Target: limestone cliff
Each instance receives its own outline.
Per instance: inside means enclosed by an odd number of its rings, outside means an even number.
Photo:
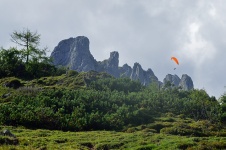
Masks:
[[[87,37],[81,36],[79,36],[75,38],[71,38],[64,40],[62,40],[54,49],[51,55],[52,56],[54,65],[59,66],[59,65],[68,67],[70,69],[78,71],[78,72],[85,71],[95,70],[97,63],[96,61],[90,52],[89,47],[89,40]]]
[[[56,46],[50,56],[53,58],[53,64],[57,66],[63,66],[67,67],[72,70],[75,70],[79,72],[85,72],[93,70],[99,72],[105,72],[117,78],[122,77],[127,77],[132,80],[136,80],[140,81],[144,85],[148,85],[153,82],[159,83],[159,85],[164,86],[168,82],[177,87],[181,87],[185,90],[189,90],[193,88],[193,83],[191,78],[187,75],[183,75],[181,79],[176,75],[172,75],[168,74],[164,80],[163,83],[158,80],[154,73],[151,69],[145,70],[142,67],[139,63],[135,62],[132,69],[128,64],[124,64],[121,68],[119,65],[119,53],[115,51],[110,53],[110,57],[102,61],[96,61],[93,56],[90,52],[89,45],[89,39],[84,36],[79,36],[75,38],[71,38],[60,41],[58,45]]]
[[[182,89],[183,90],[190,90],[194,88],[192,79],[191,78],[191,77],[186,74],[183,74],[181,78],[181,80],[177,75],[173,75],[169,74],[168,75],[167,74],[165,78],[164,78],[162,87],[167,86],[168,83],[172,84],[169,86],[174,87],[178,87]]]

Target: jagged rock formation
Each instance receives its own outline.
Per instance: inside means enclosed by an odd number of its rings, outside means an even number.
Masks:
[[[181,86],[184,90],[189,90],[193,88],[193,83],[190,77],[184,74],[181,79],[175,75],[167,75],[162,84],[161,82],[160,82],[151,69],[146,70],[148,71],[143,70],[140,64],[136,62],[132,68],[127,64],[125,64],[121,67],[119,67],[119,53],[115,51],[110,53],[110,58],[102,61],[96,61],[90,52],[89,47],[89,39],[83,36],[79,36],[75,38],[71,38],[63,40],[56,46],[50,56],[53,58],[53,64],[57,66],[65,66],[72,70],[75,70],[79,72],[85,72],[93,70],[99,72],[105,72],[117,78],[120,77],[128,77],[132,80],[138,80],[144,85],[148,85],[153,82],[157,83],[164,86],[164,85],[168,81],[176,86]]]
[[[81,36],[79,36],[75,38],[70,38],[62,41],[56,46],[51,54],[51,56],[53,59],[53,61],[54,65],[59,66],[59,65],[63,66],[67,66],[70,69],[80,72],[84,71],[84,72],[92,70],[95,70],[97,63],[96,61],[90,52],[89,47],[89,40],[87,37]]]
[[[153,81],[158,81],[158,78],[156,77],[151,69],[149,69],[146,71],[144,71],[139,63],[135,63],[133,67],[132,72],[130,76],[130,79],[134,80],[138,80],[144,85],[148,85]]]
[[[165,78],[163,80],[163,86],[165,86],[168,82],[171,83],[172,86],[178,87],[178,86],[180,82],[180,78],[176,75],[167,74]]]
[[[113,76],[118,78],[120,76],[119,69],[119,53],[115,51],[110,53],[110,58],[101,62],[102,61],[98,62],[98,67],[97,65],[96,71],[101,72],[106,72],[112,75]]]
[[[179,87],[183,90],[190,90],[194,88],[192,79],[187,74],[183,74],[181,78],[181,80],[177,75],[173,75],[169,74],[163,79],[163,83],[162,87],[167,86],[168,83],[172,84],[169,86],[174,87]]]
[[[186,74],[183,74],[181,80],[179,84],[179,87],[182,87],[183,90],[190,90],[194,88],[193,82],[191,78],[191,77]]]
[[[131,73],[132,73],[132,69],[128,64],[124,64],[121,68],[120,66],[119,69],[120,77],[130,77]]]

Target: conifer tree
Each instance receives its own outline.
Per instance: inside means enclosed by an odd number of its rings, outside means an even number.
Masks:
[[[15,43],[24,48],[21,49],[22,53],[22,55],[25,60],[26,64],[29,63],[30,60],[41,61],[45,59],[46,59],[46,57],[42,57],[46,55],[46,48],[44,49],[40,49],[38,48],[40,41],[40,34],[39,34],[36,32],[32,32],[28,29],[24,29],[23,31],[17,32],[19,31],[14,31],[11,35],[11,41]]]

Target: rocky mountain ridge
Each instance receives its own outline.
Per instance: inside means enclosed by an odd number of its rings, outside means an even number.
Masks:
[[[75,38],[71,38],[60,41],[58,45],[56,46],[51,54],[51,58],[53,58],[53,64],[56,66],[63,66],[67,67],[72,70],[75,70],[79,72],[85,72],[93,70],[99,72],[105,72],[117,78],[122,77],[127,77],[133,80],[138,80],[144,85],[148,85],[151,83],[155,82],[162,86],[166,85],[169,81],[174,87],[180,87],[184,90],[190,90],[194,88],[192,79],[186,74],[182,75],[181,80],[177,75],[173,75],[167,74],[163,81],[164,82],[159,81],[151,69],[145,70],[142,67],[139,63],[135,62],[133,67],[131,67],[127,64],[124,64],[121,68],[119,65],[119,53],[116,51],[111,52],[109,58],[102,61],[96,61],[93,56],[90,52],[89,47],[89,39],[84,36],[79,36]]]

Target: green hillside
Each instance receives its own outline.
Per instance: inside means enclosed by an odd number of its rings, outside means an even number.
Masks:
[[[43,50],[38,49],[31,43],[24,49],[19,50],[15,48],[6,49],[0,48],[0,149],[99,149],[134,149],[138,150],[161,149],[226,149],[226,95],[224,95],[218,100],[214,97],[210,97],[206,91],[202,89],[197,89],[186,91],[172,87],[170,83],[159,89],[158,83],[153,83],[148,86],[142,86],[139,81],[132,81],[128,78],[115,78],[103,72],[98,73],[94,71],[84,72],[78,72],[61,67],[57,68],[51,64],[51,59],[46,56]]]
[[[226,132],[223,115],[224,105],[220,105],[214,97],[209,97],[207,93],[203,90],[182,91],[178,89],[167,88],[160,90],[153,84],[148,87],[144,87],[138,82],[124,78],[116,79],[104,73],[98,73],[93,71],[85,73],[78,73],[74,71],[69,71],[68,73],[57,76],[42,77],[37,79],[29,80],[25,80],[13,77],[8,77],[0,79],[0,90],[1,95],[9,95],[5,97],[1,96],[0,111],[0,121],[2,125],[1,129],[8,129],[17,137],[1,136],[2,149],[222,149],[226,148]]]

